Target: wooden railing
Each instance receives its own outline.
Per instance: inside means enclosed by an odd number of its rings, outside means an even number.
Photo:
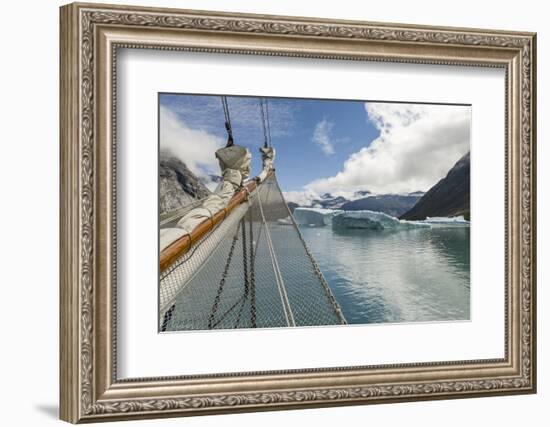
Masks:
[[[160,270],[163,271],[184,254],[198,241],[214,228],[218,224],[222,221],[239,205],[246,200],[248,194],[256,190],[258,185],[255,179],[248,183],[240,190],[234,194],[227,206],[219,212],[215,214],[212,218],[206,219],[197,226],[191,233],[181,237],[172,243],[161,252],[160,257]]]

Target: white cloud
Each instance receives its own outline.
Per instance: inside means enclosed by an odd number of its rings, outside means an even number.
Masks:
[[[180,119],[195,129],[202,129],[212,134],[225,135],[224,116],[220,96],[205,95],[164,94],[161,102],[169,103],[170,110],[177,114]],[[260,107],[258,97],[243,97],[227,96],[231,122],[236,143],[257,147],[264,139]],[[272,138],[284,137],[291,133],[296,124],[296,105],[292,100],[269,98],[269,118]]]
[[[368,146],[351,155],[344,163],[342,170],[334,176],[316,180],[305,186],[306,190],[321,194],[327,192],[335,194],[363,189],[367,189],[375,193],[406,193],[419,190],[426,191],[445,175],[450,169],[470,148],[470,107],[460,106],[400,104],[390,103],[366,103],[365,108],[370,122],[380,131],[380,135]]]
[[[205,177],[209,174],[219,174],[219,166],[214,154],[216,150],[222,147],[225,143],[224,139],[209,133],[203,130],[192,129],[184,122],[178,119],[178,115],[165,107],[161,106],[160,111],[160,147],[161,151],[168,152],[180,160],[184,162],[195,175]]]
[[[321,121],[317,123],[315,127],[314,132],[312,139],[315,144],[319,145],[321,149],[326,155],[330,155],[334,154],[334,148],[332,142],[332,133],[333,123],[329,122],[326,118]]]
[[[296,203],[301,206],[307,206],[311,205],[314,199],[319,199],[319,194],[312,190],[305,190],[303,191],[289,191],[283,193],[286,202],[291,202]]]

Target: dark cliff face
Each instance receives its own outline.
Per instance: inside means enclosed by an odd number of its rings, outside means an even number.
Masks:
[[[368,210],[382,212],[395,217],[398,217],[411,209],[417,202],[421,196],[422,193],[417,192],[409,195],[403,195],[391,194],[367,197],[346,203],[342,205],[341,209],[346,210]]]
[[[161,153],[159,168],[159,194],[160,212],[161,214],[183,207],[196,200],[207,196],[211,193],[201,180],[196,177],[182,161],[165,153]]]
[[[299,207],[299,205],[297,203],[293,202],[287,202],[287,205],[292,214],[294,212],[295,208]]]
[[[466,219],[469,219],[470,211],[470,151],[454,165],[445,177],[436,184],[418,201],[414,207],[400,217],[401,219],[412,220],[423,220],[427,217],[451,217],[460,215],[464,215]]]
[[[312,200],[311,204],[312,208],[313,206],[331,209],[339,209],[342,205],[348,201],[347,199],[341,196],[333,196],[329,193],[324,193],[320,198]]]

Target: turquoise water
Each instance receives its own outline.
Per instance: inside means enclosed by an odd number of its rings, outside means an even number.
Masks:
[[[301,227],[299,227],[309,247],[326,278],[333,293],[339,303],[348,322],[354,324],[398,322],[416,322],[470,320],[470,227],[436,227],[394,231],[386,230],[336,230],[329,226],[321,227]]]

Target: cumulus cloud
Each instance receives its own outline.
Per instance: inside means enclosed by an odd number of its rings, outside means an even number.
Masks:
[[[379,136],[368,146],[351,155],[344,163],[341,171],[332,177],[319,179],[304,186],[307,192],[340,194],[360,189],[367,189],[375,193],[406,193],[416,191],[426,191],[445,175],[449,170],[470,148],[470,107],[463,106],[430,105],[385,103],[366,103],[365,108],[368,119],[380,132]]]
[[[314,199],[319,199],[319,195],[316,191],[310,190],[305,190],[303,191],[288,191],[283,193],[285,198],[286,202],[296,203],[301,206],[310,206]]]
[[[225,140],[204,130],[191,128],[183,121],[178,118],[177,114],[162,105],[160,111],[160,146],[161,152],[169,153],[185,163],[194,174],[200,177],[208,177],[209,174],[219,174],[219,168],[218,163],[214,155],[215,151],[225,145]]]
[[[330,155],[334,154],[334,149],[332,141],[332,132],[333,124],[326,119],[324,119],[317,123],[315,127],[312,139],[315,144],[317,144],[326,155]]]

